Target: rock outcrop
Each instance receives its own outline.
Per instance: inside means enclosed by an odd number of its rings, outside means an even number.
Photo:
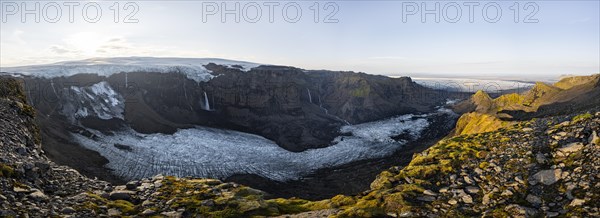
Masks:
[[[0,217],[23,217],[28,215],[35,217],[59,215],[62,209],[79,204],[68,197],[84,192],[103,189],[110,185],[106,182],[92,179],[83,176],[73,169],[55,164],[47,158],[42,150],[39,130],[34,120],[34,110],[27,104],[21,84],[15,80],[11,79],[0,78],[0,195]]]
[[[551,85],[546,83],[538,82],[528,91],[522,94],[514,93],[503,95],[493,99],[485,92],[479,91],[470,98],[455,106],[455,110],[465,113],[459,120],[454,135],[464,134],[481,133],[495,130],[515,124],[514,121],[531,119],[537,117],[550,116],[573,113],[600,104],[600,74],[596,75],[564,78],[555,84]]]

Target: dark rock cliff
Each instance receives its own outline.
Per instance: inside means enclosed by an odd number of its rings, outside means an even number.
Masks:
[[[86,178],[71,168],[57,165],[48,159],[41,148],[40,133],[34,118],[35,111],[27,104],[21,83],[13,79],[4,78],[0,77],[0,217],[21,217],[29,215],[35,217],[59,215],[60,208],[73,207],[76,203],[67,197],[88,191],[103,189],[108,184],[102,181]]]
[[[302,151],[307,149],[327,146],[337,134],[339,127],[348,123],[359,123],[381,119],[400,114],[413,113],[425,113],[433,111],[435,106],[442,104],[450,96],[445,92],[429,89],[416,84],[409,78],[393,78],[350,72],[308,71],[290,67],[261,66],[246,72],[233,68],[212,64],[205,66],[217,77],[205,82],[197,82],[186,78],[183,74],[142,72],[113,74],[109,78],[86,74],[49,79],[24,77],[27,93],[32,100],[33,106],[40,111],[40,115],[52,123],[58,123],[69,119],[76,110],[68,110],[74,102],[66,102],[67,99],[76,99],[77,92],[73,87],[83,90],[87,88],[89,94],[94,85],[104,81],[116,92],[124,103],[123,116],[100,119],[96,116],[77,117],[77,121],[84,126],[100,130],[129,126],[141,133],[173,133],[179,128],[187,128],[199,125],[237,130],[257,134],[272,140],[285,149],[292,151]],[[105,103],[86,99],[83,104],[101,105]]]

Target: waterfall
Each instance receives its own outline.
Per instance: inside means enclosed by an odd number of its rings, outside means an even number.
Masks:
[[[322,106],[322,104],[321,99],[319,94],[318,97],[319,106],[325,113],[325,114],[329,115],[328,110]]]
[[[54,93],[57,97],[58,99],[58,95],[55,88],[54,84],[53,79],[51,79],[51,83],[50,83]]]
[[[311,103],[313,103],[312,100],[311,93],[309,89],[307,87],[307,91],[310,104]]]
[[[322,102],[319,94],[318,96],[318,100],[319,106],[325,113],[325,114],[333,117],[338,120],[343,122],[347,125],[351,125],[351,123],[346,120],[334,115],[330,114],[329,115],[328,109],[327,109],[322,106]],[[309,91],[309,95],[310,97],[310,93]]]
[[[125,88],[129,87],[128,86],[128,75],[125,71]]]
[[[185,82],[183,82],[183,88],[185,99],[188,104],[188,107],[189,105],[191,111],[193,111],[193,107],[191,103],[188,99],[188,95],[187,94]]]
[[[26,88],[28,94],[27,98],[29,103],[30,103],[31,106],[36,106],[34,105],[33,96],[31,96],[31,94],[30,89],[28,89]],[[58,96],[57,97],[58,99]]]
[[[209,111],[211,110],[208,98],[206,92],[204,92],[204,101],[202,107],[203,110]]]

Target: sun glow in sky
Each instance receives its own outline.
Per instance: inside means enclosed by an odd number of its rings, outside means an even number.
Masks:
[[[490,2],[480,2],[473,10],[473,22],[469,21],[469,9],[462,1],[452,6],[446,1],[340,1],[336,2],[314,1],[257,2],[253,5],[246,1],[209,2],[193,1],[142,1],[132,4],[122,1],[98,1],[102,15],[97,17],[93,7],[87,7],[87,17],[83,11],[88,2],[79,2],[71,14],[63,2],[35,1],[22,2],[1,0],[0,65],[4,67],[48,63],[97,57],[141,56],[168,57],[214,57],[270,64],[289,65],[309,69],[347,70],[389,75],[430,76],[501,77],[515,79],[533,79],[570,74],[590,74],[600,72],[600,1],[537,1],[533,6],[520,1],[498,1],[497,5],[502,11],[496,22],[490,22],[485,19],[496,18],[495,7],[487,7],[487,15],[482,8]],[[422,23],[422,11],[435,9],[436,3],[440,4],[439,14],[440,22],[435,21],[437,15],[425,14],[426,21]],[[35,3],[39,3],[40,22],[36,22],[33,14],[22,14],[24,7],[29,10],[36,9]],[[60,19],[56,23],[48,22],[57,17],[55,6],[61,7]],[[233,10],[239,2],[237,15],[219,13],[226,10]],[[457,22],[450,22],[457,17],[456,6],[460,7],[461,12]],[[417,7],[420,12],[408,11],[408,6]],[[276,4],[272,11],[265,4]],[[527,24],[526,19],[539,21]],[[92,18],[98,18],[97,22],[88,22]],[[297,6],[302,12],[297,16]],[[68,22],[71,15],[74,21]]]

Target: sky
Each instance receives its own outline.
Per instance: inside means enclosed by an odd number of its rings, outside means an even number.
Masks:
[[[309,69],[345,70],[395,76],[404,75],[418,77],[460,77],[526,79],[535,79],[568,75],[584,75],[600,72],[600,1],[535,1],[529,4],[525,1],[492,1],[451,3],[447,1],[282,1],[156,1],[83,1],[72,7],[73,2],[49,1],[12,1],[0,0],[0,66],[4,67],[50,63],[98,57],[146,56],[161,57],[223,58],[267,64],[286,65]]]

